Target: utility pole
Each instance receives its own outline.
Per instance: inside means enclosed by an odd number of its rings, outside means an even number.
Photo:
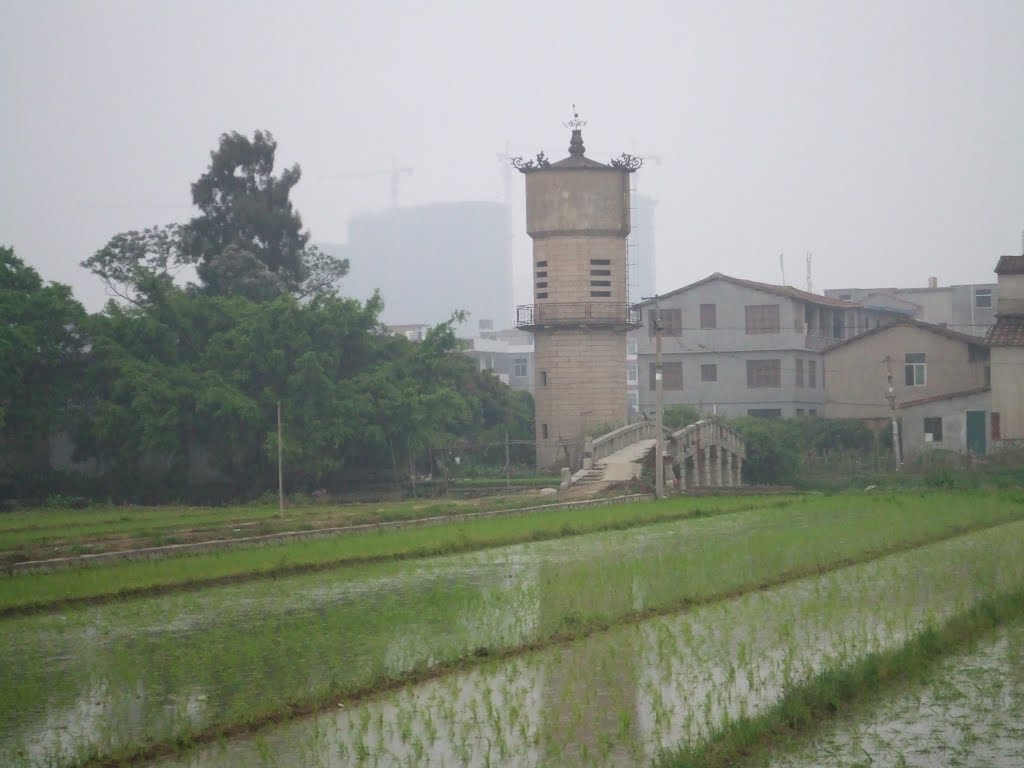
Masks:
[[[656,347],[655,378],[656,401],[655,406],[656,451],[655,474],[655,490],[656,498],[660,499],[664,498],[664,460],[663,399],[663,390],[662,335],[663,327],[660,317],[659,298],[657,294],[653,297],[654,303],[654,310],[653,321],[655,329]]]
[[[886,397],[889,401],[891,414],[891,425],[894,455],[896,460],[896,468],[898,472],[902,465],[902,455],[900,445],[899,424],[896,416],[895,401],[896,397],[894,392],[892,365],[891,357],[888,354],[885,359],[887,370],[887,388]]]
[[[284,508],[283,491],[283,453],[282,436],[283,432],[282,427],[282,416],[281,401],[277,400],[277,443],[279,506],[279,511],[283,512]]]

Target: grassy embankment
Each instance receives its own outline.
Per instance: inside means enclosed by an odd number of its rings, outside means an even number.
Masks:
[[[269,543],[258,547],[235,549],[150,560],[135,560],[71,569],[0,576],[0,616],[69,606],[77,603],[157,593],[334,568],[355,563],[432,556],[608,530],[618,530],[698,516],[758,508],[806,504],[810,500],[797,497],[745,498],[679,498],[660,503],[641,502],[576,509],[546,510],[515,516],[452,522],[421,528],[400,528],[312,540]]]
[[[580,539],[576,547],[591,539],[607,549],[607,555],[565,560],[559,543],[531,545],[547,558],[521,590],[475,578],[462,557],[449,570],[445,560],[358,567],[347,571],[335,589],[351,589],[352,600],[333,597],[323,575],[204,591],[194,594],[67,613],[64,617],[36,617],[6,621],[9,638],[20,637],[24,658],[10,659],[10,668],[23,670],[11,691],[15,707],[43,691],[52,696],[63,687],[73,699],[75,688],[94,675],[98,657],[104,657],[109,695],[117,699],[118,691],[147,690],[157,702],[132,715],[155,744],[146,746],[114,738],[105,753],[123,758],[164,752],[181,740],[207,740],[301,714],[374,691],[438,675],[482,657],[514,655],[557,642],[570,641],[610,627],[749,592],[976,529],[1020,518],[1024,510],[1018,497],[976,494],[967,496],[835,497],[781,511],[756,511]],[[58,618],[65,637],[73,637],[79,624],[90,632],[101,631],[105,621],[119,630],[108,648],[90,655],[89,673],[78,676],[67,670],[50,680],[30,656],[54,651],[43,646]],[[202,723],[166,707],[175,690],[206,690],[209,716]],[[187,632],[131,637],[131,623],[175,625],[176,611],[187,617]],[[383,585],[383,590],[368,593],[354,581]],[[258,616],[243,613],[258,605]],[[544,605],[538,620],[537,599]]]
[[[300,530],[390,522],[488,510],[513,509],[543,504],[548,500],[535,493],[470,500],[434,499],[382,503],[290,505],[281,513],[276,503],[218,507],[92,507],[81,510],[62,508],[39,508],[0,515],[0,564],[68,555],[102,552],[220,538],[233,538]]]

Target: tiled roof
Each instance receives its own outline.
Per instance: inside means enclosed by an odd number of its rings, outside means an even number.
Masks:
[[[972,389],[951,393],[935,395],[904,402],[899,404],[898,408],[903,409],[939,401],[980,394],[990,391],[990,387],[979,387]]]
[[[1024,255],[1003,255],[1000,258],[995,269],[995,274],[1024,274]]]
[[[997,316],[996,324],[989,330],[986,340],[990,346],[1010,346],[1015,347],[1024,346],[1024,316],[1014,315]]]
[[[988,343],[985,338],[955,331],[943,326],[933,324],[909,318],[901,318],[880,327],[871,329],[834,344],[824,350],[826,354],[838,348],[858,342],[897,327],[914,327],[964,343],[980,347],[987,347]]]
[[[852,309],[860,307],[858,303],[807,292],[790,286],[777,285],[742,279],[717,272],[703,279],[659,296],[662,299],[675,295],[716,280],[721,280],[746,287],[815,304],[833,307]],[[645,304],[652,303],[652,299],[640,303]]]

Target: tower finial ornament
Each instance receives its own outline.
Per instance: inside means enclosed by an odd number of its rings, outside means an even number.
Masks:
[[[573,116],[572,120],[563,123],[564,127],[576,130],[586,126],[587,125],[587,121],[581,119],[578,114],[575,103],[573,106]]]
[[[572,129],[572,134],[569,149],[569,153],[571,157],[583,157],[585,152],[585,147],[583,143],[581,128],[587,125],[587,121],[580,119],[574,103],[573,104],[573,119],[564,123],[564,126]]]

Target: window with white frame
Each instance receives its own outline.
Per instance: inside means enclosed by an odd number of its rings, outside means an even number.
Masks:
[[[974,304],[975,308],[984,309],[992,308],[992,288],[974,288]]]
[[[636,338],[631,338],[627,340],[627,355],[632,356],[636,356],[638,353],[638,342]]]
[[[519,377],[526,377],[528,374],[528,360],[525,358],[516,358],[514,362],[514,376]]]
[[[906,353],[905,358],[905,382],[906,386],[925,386],[927,381],[926,366],[926,353]]]
[[[636,383],[638,380],[638,363],[632,363],[627,366],[627,381],[630,383]]]

